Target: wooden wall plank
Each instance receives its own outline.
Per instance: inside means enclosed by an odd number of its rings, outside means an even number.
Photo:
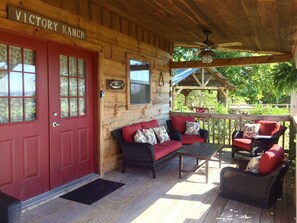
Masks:
[[[128,27],[129,27],[129,31],[128,35],[131,37],[136,39],[136,24],[132,22],[129,22]]]
[[[112,13],[111,16],[111,27],[112,29],[117,31],[120,32],[121,32],[121,20],[120,16],[114,13]]]
[[[102,18],[101,7],[96,4],[93,2],[91,2],[91,13],[90,11],[91,15],[90,16],[91,20],[100,25],[102,25]]]
[[[90,0],[78,0],[78,15],[79,15],[86,19],[90,19],[91,18],[90,15],[91,10],[90,3],[91,5]]]
[[[74,0],[74,2],[72,1],[65,1],[61,0],[61,8],[74,14],[77,14],[79,10],[78,7],[78,0]]]
[[[136,28],[136,37],[139,41],[143,41],[143,31],[142,27],[137,25]]]
[[[107,27],[111,28],[111,12],[105,8],[103,8],[101,9],[102,13],[102,25],[106,26]]]
[[[129,21],[127,19],[123,18],[121,18],[121,33],[128,35],[129,35]]]

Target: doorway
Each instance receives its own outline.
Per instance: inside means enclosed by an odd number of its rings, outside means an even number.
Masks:
[[[94,102],[93,86],[94,68],[94,54],[86,50],[18,35],[2,31],[0,39],[0,174],[0,190],[23,201],[38,195],[94,172]]]

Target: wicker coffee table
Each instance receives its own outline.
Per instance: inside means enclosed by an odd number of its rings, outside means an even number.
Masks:
[[[222,158],[221,152],[224,145],[220,144],[206,143],[194,143],[181,149],[177,152],[177,153],[179,157],[179,177],[181,180],[182,176],[182,172],[194,172],[198,169],[203,165],[207,165],[205,167],[206,183],[208,183],[208,175],[209,161],[214,161],[219,162],[219,166],[221,169],[221,156]],[[188,170],[184,168],[183,157],[195,157],[196,159],[196,166],[192,169]],[[219,159],[217,160],[212,159],[218,152],[219,154]],[[205,161],[200,164],[199,165],[199,160],[203,160]]]

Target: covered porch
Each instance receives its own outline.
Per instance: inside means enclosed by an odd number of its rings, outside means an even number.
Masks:
[[[150,171],[130,169],[124,174],[118,171],[124,157],[111,132],[116,129],[142,121],[149,121],[155,118],[162,126],[174,114],[189,116],[193,115],[200,119],[203,127],[210,132],[210,142],[225,144],[223,166],[237,166],[241,157],[231,158],[230,146],[232,130],[240,129],[245,121],[262,120],[278,121],[290,128],[280,141],[289,156],[296,148],[296,135],[297,95],[292,96],[291,116],[257,116],[184,113],[173,112],[172,103],[174,99],[171,69],[180,68],[193,68],[213,70],[213,67],[282,62],[296,59],[297,4],[294,0],[260,0],[246,1],[230,0],[226,1],[218,0],[166,0],[162,1],[120,0],[78,0],[74,1],[52,0],[5,0],[0,2],[0,18],[2,58],[0,78],[4,80],[8,90],[0,94],[0,99],[5,102],[0,107],[8,118],[0,123],[0,163],[2,167],[0,174],[0,190],[20,199],[24,204],[33,197],[55,190],[58,186],[51,180],[60,178],[53,174],[61,174],[63,168],[79,161],[71,159],[82,151],[77,147],[73,150],[72,145],[83,145],[91,155],[87,173],[82,173],[83,177],[90,175],[100,178],[124,183],[125,186],[90,206],[58,198],[69,191],[64,189],[57,194],[30,206],[23,205],[22,222],[169,222],[296,222],[296,183],[295,172],[291,170],[286,176],[283,189],[284,195],[270,209],[266,210],[219,197],[220,171],[216,163],[211,163],[209,183],[205,185],[205,177],[198,174],[185,174],[182,179],[178,179],[178,159],[176,158],[159,170],[157,179],[152,179]],[[229,51],[235,50],[262,53],[266,55],[253,57],[216,59],[206,63],[200,60],[172,62],[174,46],[198,47],[200,51],[219,49]],[[60,76],[60,63],[66,51],[70,61],[73,55],[78,55],[75,60],[81,61],[81,52],[87,51],[88,73],[82,75],[90,78],[86,82],[77,74],[67,80],[69,103],[64,108],[68,108],[69,117],[63,116],[59,91],[64,88],[59,81],[66,78]],[[36,78],[32,85],[36,92],[31,95],[26,95],[25,70],[20,76],[22,81],[17,82],[20,92],[15,96],[9,86],[9,75],[15,73],[10,67],[27,63],[20,55],[17,63],[13,65],[14,57],[9,56],[16,46],[20,52],[26,52],[27,48],[34,52],[32,62],[36,67]],[[135,60],[146,65],[145,98],[144,103],[135,104],[130,100],[133,93],[130,87],[133,83],[130,60]],[[76,89],[77,98],[81,97],[76,83],[75,78],[89,85],[79,88],[91,90],[84,95],[89,108],[80,110],[71,103],[70,89]],[[82,136],[90,135],[90,144],[83,140],[81,144],[69,139],[78,139],[76,129],[81,130],[79,120],[74,124],[70,111],[73,106],[78,116],[88,117],[87,130],[80,132]],[[32,98],[38,102],[31,107],[35,118],[32,122],[26,120],[26,97]],[[66,178],[79,171],[70,171],[64,175],[62,185],[81,179],[81,174],[70,179]],[[13,121],[14,110],[23,110],[21,117],[23,121]],[[70,28],[59,33],[53,28],[55,23]],[[25,103],[16,109],[10,102],[16,98]],[[213,32],[209,37],[212,42],[205,47],[205,31]],[[83,181],[71,188],[73,189],[91,181]],[[29,141],[26,134],[29,127],[32,132]],[[193,159],[187,159],[185,163],[192,165]],[[204,81],[194,81],[205,85],[209,78]],[[16,13],[12,17],[10,9],[14,8]],[[30,124],[40,125],[40,130]],[[43,133],[43,138],[38,137],[37,133]],[[77,36],[77,31],[86,35]],[[50,61],[55,61],[54,66],[50,66]],[[69,143],[61,143],[65,138]],[[57,156],[48,157],[51,153]],[[67,63],[67,69],[71,66]]]

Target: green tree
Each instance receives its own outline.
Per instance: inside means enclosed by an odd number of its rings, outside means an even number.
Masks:
[[[290,62],[282,63],[275,66],[272,70],[272,72],[274,76],[273,80],[274,82],[274,86],[275,86],[278,93],[287,94],[292,92],[293,91],[297,92],[297,70],[294,62],[292,61]]]

